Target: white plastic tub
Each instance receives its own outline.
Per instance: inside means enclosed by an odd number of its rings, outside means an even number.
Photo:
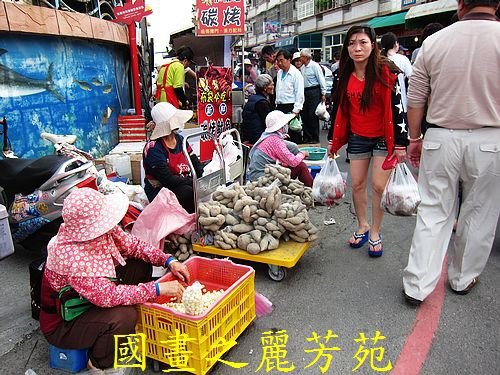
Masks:
[[[0,260],[14,253],[14,247],[10,230],[8,219],[8,214],[5,206],[0,204]]]

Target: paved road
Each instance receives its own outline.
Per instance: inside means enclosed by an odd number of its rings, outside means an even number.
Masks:
[[[360,361],[364,352],[355,357],[360,344],[354,341],[363,333],[371,339],[377,330],[386,338],[373,345],[369,339],[365,345],[367,357],[355,373],[364,374],[377,373],[370,367],[370,349],[385,348],[381,362],[373,361],[373,368],[384,368],[390,359],[394,374],[454,375],[465,374],[497,374],[500,367],[500,325],[498,315],[500,308],[500,230],[497,229],[497,238],[489,261],[477,287],[467,296],[452,294],[444,280],[440,291],[418,309],[405,305],[401,294],[402,286],[401,275],[407,261],[410,242],[415,222],[414,218],[386,217],[383,230],[384,240],[384,257],[372,260],[367,254],[367,247],[357,250],[347,247],[346,242],[356,223],[349,195],[341,204],[329,210],[325,207],[317,207],[310,212],[313,221],[320,229],[320,238],[290,272],[284,281],[277,283],[268,279],[266,266],[254,264],[256,272],[255,289],[268,297],[275,306],[271,315],[256,320],[238,339],[238,345],[226,356],[226,360],[250,363],[247,367],[237,370],[219,363],[213,373],[220,374],[254,374],[261,364],[262,356],[261,335],[268,330],[287,330],[288,338],[285,368],[294,364],[293,374],[319,374],[319,366],[325,366],[325,356],[308,369],[304,368],[315,358],[315,353],[304,350],[318,348],[318,344],[306,341],[315,332],[322,337],[330,330],[339,337],[325,342],[323,338],[319,339],[328,348],[337,347],[341,350],[327,352],[333,356],[327,374],[349,374]],[[39,374],[59,374],[48,367],[47,344],[38,331],[38,323],[30,318],[28,264],[35,256],[21,249],[11,257],[0,262],[0,282],[2,286],[0,309],[0,374],[23,374],[29,367]],[[336,225],[324,226],[323,220],[335,217]],[[339,158],[341,169],[346,170],[348,166]],[[265,364],[258,372],[267,373]]]

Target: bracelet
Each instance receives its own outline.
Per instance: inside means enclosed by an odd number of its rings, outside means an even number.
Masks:
[[[414,139],[410,138],[409,139],[410,143],[418,142],[422,140],[423,139],[423,135],[421,133],[419,137]]]
[[[179,262],[178,261],[175,257],[171,256],[170,256],[165,263],[166,267],[170,269],[170,265],[175,262]]]
[[[156,292],[156,296],[159,296],[160,294],[160,290],[159,285],[158,283],[154,283]]]

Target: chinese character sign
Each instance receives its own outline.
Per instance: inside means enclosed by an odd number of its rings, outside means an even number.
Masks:
[[[134,22],[141,22],[142,18],[153,13],[151,10],[146,8],[144,0],[131,0],[133,1],[128,1],[122,6],[118,6],[114,8],[114,12],[116,17],[115,22],[122,22],[126,24],[130,24]]]
[[[231,129],[232,113],[231,91],[232,85],[232,68],[209,66],[211,67],[202,67],[197,70],[197,79],[198,85],[197,94],[198,124],[202,129],[210,132],[217,138],[224,131]],[[211,160],[214,149],[213,142],[207,137],[202,137],[200,144],[200,158],[202,161]]]
[[[198,22],[196,31],[197,36],[209,36],[232,35],[243,35],[245,30],[244,25],[244,12],[245,0],[197,0],[196,5]]]

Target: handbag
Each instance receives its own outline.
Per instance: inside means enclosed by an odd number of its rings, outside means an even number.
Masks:
[[[83,297],[69,285],[65,285],[59,292],[60,312],[63,320],[68,322],[73,320],[84,313],[92,307],[94,306],[93,304]],[[116,278],[112,277],[108,277],[109,281],[114,283],[119,284],[123,283],[123,280]]]
[[[60,309],[61,315],[64,321],[69,322],[73,320],[84,313],[88,310],[94,305],[82,296],[69,285],[65,285],[59,292]]]

